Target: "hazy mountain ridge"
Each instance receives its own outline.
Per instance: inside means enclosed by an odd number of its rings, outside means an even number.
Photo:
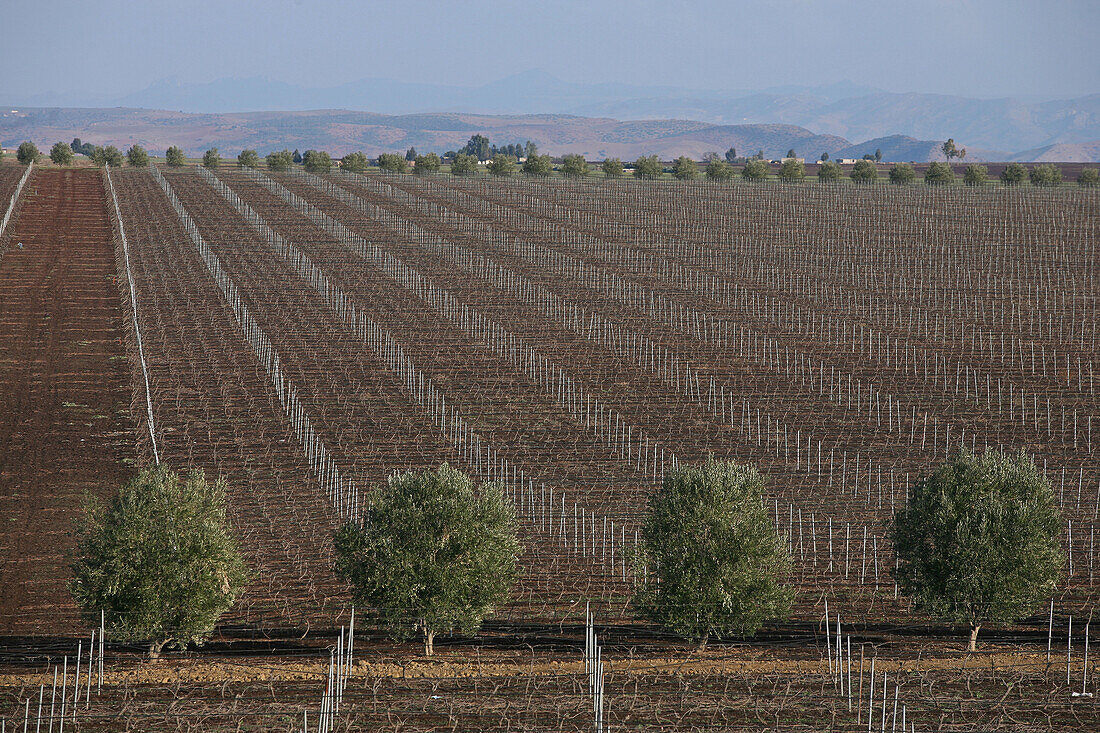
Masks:
[[[534,69],[478,85],[459,87],[368,78],[329,87],[305,87],[263,78],[227,78],[199,84],[162,80],[141,91],[111,98],[99,97],[91,107],[119,106],[216,114],[273,110],[299,111],[324,109],[359,110],[388,115],[452,111],[468,115],[564,114],[625,120],[696,120],[714,125],[787,124],[850,140],[866,140],[901,134],[921,140],[941,140],[951,137],[975,149],[1020,151],[1064,143],[1079,143],[1100,139],[1100,93],[1067,100],[1030,102],[1013,99],[977,99],[950,95],[890,92],[845,82],[823,86],[788,86],[765,89],[706,90],[610,83],[573,83]],[[71,106],[73,96],[41,94],[24,102],[37,107]]]

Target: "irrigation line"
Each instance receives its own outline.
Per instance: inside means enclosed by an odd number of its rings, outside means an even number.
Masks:
[[[2,220],[0,220],[0,237],[1,239],[7,226],[12,216],[20,194],[33,169],[33,162],[28,165],[27,169],[19,181],[12,195],[7,209]],[[1,257],[3,252],[0,252]]]
[[[105,166],[104,170],[112,198],[121,239],[126,271],[127,281],[130,293],[132,321],[136,338],[143,377],[147,408],[148,428],[155,462],[158,466],[160,462],[156,439],[154,417],[151,400],[148,371],[138,317],[138,304],[131,267],[128,248],[128,244],[117,196],[109,171],[109,167]]]

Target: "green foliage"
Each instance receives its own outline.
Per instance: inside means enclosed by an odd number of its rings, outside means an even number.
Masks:
[[[118,148],[114,146],[101,147],[97,146],[94,151],[92,157],[96,165],[106,165],[112,167],[118,167],[122,166],[124,160],[124,156]]]
[[[292,154],[289,150],[285,149],[284,150],[270,153],[265,157],[266,164],[269,170],[274,171],[286,171],[290,169],[293,164],[293,158]]]
[[[378,167],[384,172],[398,174],[407,172],[407,162],[404,157],[398,154],[388,153],[378,155],[377,162]]]
[[[788,156],[781,165],[778,174],[780,180],[790,183],[801,182],[805,176],[805,167],[803,163],[792,156]]]
[[[825,162],[829,161],[830,157],[829,153],[827,152],[823,152],[819,158],[819,161],[824,162]]]
[[[610,158],[604,160],[601,166],[601,170],[605,178],[622,178],[624,171],[622,161],[618,158]]]
[[[692,180],[698,176],[698,168],[694,160],[686,156],[681,156],[674,161],[672,175],[680,181]]]
[[[1098,174],[1098,170],[1094,168],[1083,168],[1077,180],[1078,185],[1084,187],[1094,187],[1100,184],[1100,174]]]
[[[171,146],[166,150],[165,157],[167,165],[173,167],[179,167],[184,165],[186,161],[183,151],[178,146]]]
[[[704,642],[712,635],[753,635],[766,619],[786,615],[793,599],[793,590],[782,581],[793,565],[786,541],[777,534],[763,501],[764,479],[755,467],[710,459],[701,466],[682,467],[666,472],[661,488],[649,500],[637,565],[655,576],[635,591],[634,604],[641,614],[674,632]]]
[[[796,157],[796,153],[794,149],[792,148],[793,149],[789,149],[785,157],[788,158],[794,158]]]
[[[861,184],[872,184],[877,180],[878,176],[876,167],[872,161],[864,159],[856,162],[853,167],[850,177],[854,182]]]
[[[1043,186],[1054,186],[1060,184],[1062,180],[1062,175],[1060,169],[1053,165],[1049,164],[1034,166],[1029,172],[1029,179],[1032,185]]]
[[[476,175],[478,168],[478,162],[476,156],[460,153],[455,155],[450,168],[452,174],[458,176],[467,176]]]
[[[1000,176],[1001,182],[1005,185],[1017,185],[1021,183],[1027,178],[1028,172],[1025,166],[1018,163],[1012,163],[1005,167]]]
[[[368,158],[362,151],[347,154],[341,160],[340,166],[343,170],[360,173],[366,171],[369,167],[370,163]]]
[[[416,155],[414,169],[414,173],[422,175],[437,173],[441,167],[441,161],[439,157],[436,153],[432,152],[427,154]]]
[[[536,154],[527,156],[522,166],[523,173],[535,176],[547,176],[551,174],[552,170],[552,161],[549,155],[541,155]]]
[[[98,626],[101,609],[112,638],[149,641],[153,656],[167,643],[182,647],[188,643],[201,643],[210,636],[219,617],[232,606],[247,580],[247,570],[226,520],[226,486],[224,481],[208,482],[201,471],[192,471],[184,478],[162,466],[146,469],[124,486],[106,508],[91,502],[77,530],[77,559],[73,566],[72,595],[89,623]]]
[[[509,176],[515,171],[515,165],[511,157],[503,154],[496,154],[488,166],[488,170],[490,174],[498,176]]]
[[[770,172],[768,164],[762,159],[757,158],[748,161],[742,169],[741,174],[742,178],[747,181],[762,181],[766,180]]]
[[[257,151],[253,149],[244,149],[237,157],[237,164],[239,168],[257,168],[260,164],[260,160]]]
[[[944,162],[931,162],[924,176],[924,182],[928,185],[948,185],[954,182],[955,178],[955,174],[949,165]]]
[[[913,486],[907,506],[895,515],[894,540],[899,560],[897,575],[900,586],[925,613],[955,622],[965,622],[971,625],[970,649],[974,648],[977,631],[983,623],[1008,621],[1028,613],[1054,591],[1066,559],[1059,540],[1062,523],[1052,485],[1024,452],[1014,456],[991,450],[980,458],[962,449]]]
[[[414,147],[410,147],[406,152],[405,157],[406,162],[414,162],[418,155]]]
[[[657,155],[639,157],[633,164],[634,170],[633,174],[635,178],[648,179],[657,179],[662,173],[662,166]]]
[[[916,178],[916,172],[910,164],[906,163],[898,163],[891,167],[888,175],[890,182],[896,185],[905,185],[913,182]]]
[[[135,144],[127,152],[127,158],[130,165],[134,167],[146,167],[149,161],[149,157],[147,151],[142,146]]]
[[[968,165],[965,170],[963,179],[965,184],[969,186],[982,186],[988,181],[988,170],[985,166],[976,164]]]
[[[310,149],[303,156],[303,167],[308,171],[314,173],[323,173],[331,170],[333,163],[331,156],[327,152]]]
[[[576,154],[568,154],[563,157],[563,164],[561,170],[562,174],[569,177],[578,178],[588,176],[589,168],[587,161],[582,155]]]
[[[732,179],[734,175],[734,169],[728,162],[718,159],[713,159],[706,165],[705,174],[708,179],[718,181],[727,181]]]
[[[517,573],[516,558],[520,551],[514,509],[499,484],[483,484],[476,489],[467,475],[444,464],[438,470],[395,474],[383,486],[372,489],[362,523],[348,522],[335,534],[336,572],[351,584],[356,604],[377,609],[377,621],[392,637],[403,641],[419,630],[423,634],[426,654],[431,654],[434,633],[457,628],[464,633],[475,633],[485,617],[506,600]]]
[[[469,140],[463,148],[458,151],[461,154],[470,155],[479,161],[484,161],[489,159],[492,153],[489,139],[479,134],[474,134]]]
[[[302,156],[297,148],[292,152],[292,164],[301,164],[303,160]]]
[[[954,158],[964,159],[967,153],[966,148],[958,149],[953,139],[949,139],[942,144],[941,149],[944,154],[947,161],[949,162]]]
[[[62,142],[58,142],[53,145],[49,156],[53,163],[59,166],[65,166],[70,165],[74,157],[73,151],[68,144]]]
[[[817,176],[820,182],[831,182],[839,180],[842,176],[842,169],[838,163],[826,160],[819,165]]]
[[[876,149],[874,156],[874,161],[879,163],[882,159],[882,153],[881,149]],[[965,149],[961,151],[961,156],[959,157],[964,157],[966,153]]]
[[[41,155],[39,150],[33,142],[25,141],[19,145],[17,152],[17,159],[20,164],[27,165],[36,161]]]
[[[220,163],[220,156],[217,148],[212,148],[205,151],[202,161],[202,165],[209,169],[216,169]]]
[[[737,158],[737,153],[735,147],[730,147],[726,152],[724,156],[726,162],[732,166],[736,162]]]

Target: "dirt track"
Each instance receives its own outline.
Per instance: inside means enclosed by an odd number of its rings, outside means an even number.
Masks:
[[[125,461],[132,455],[129,373],[122,345],[121,316],[111,235],[101,174],[96,171],[36,170],[24,190],[21,213],[10,225],[11,246],[0,264],[0,518],[0,634],[46,632],[57,609],[73,606],[65,586],[72,525],[85,494],[102,495],[129,472]]]

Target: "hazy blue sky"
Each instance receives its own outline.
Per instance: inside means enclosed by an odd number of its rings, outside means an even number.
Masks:
[[[846,80],[896,91],[940,92],[976,96],[1074,96],[1100,91],[1100,0],[617,0],[494,0],[335,2],[328,0],[158,0],[132,1],[0,0],[0,99],[47,91],[117,95],[135,91],[167,76],[194,83],[229,77],[264,76],[296,84],[329,86],[365,77],[472,85],[536,67],[569,81],[612,81],[709,89],[759,88],[790,84],[820,85]]]

